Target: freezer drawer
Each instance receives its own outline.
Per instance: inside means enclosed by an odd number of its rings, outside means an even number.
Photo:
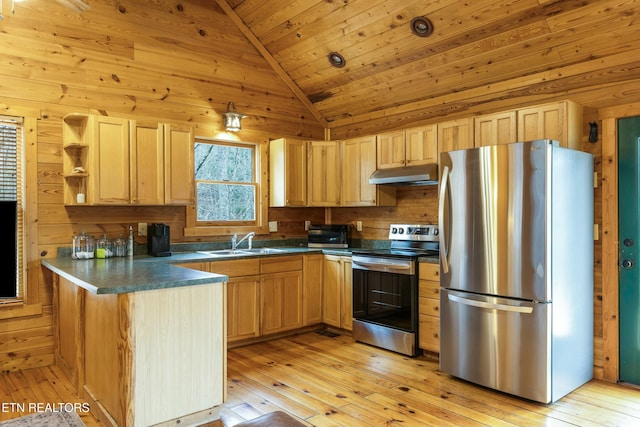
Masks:
[[[480,385],[540,402],[547,403],[551,400],[551,350],[550,329],[551,303],[538,303],[512,299],[492,297],[441,289],[441,336],[440,369],[444,372]]]

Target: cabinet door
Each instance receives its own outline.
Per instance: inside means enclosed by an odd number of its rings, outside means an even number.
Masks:
[[[526,109],[518,110],[518,140],[525,141],[544,139],[551,139],[560,141],[565,147],[567,143],[566,138],[566,120],[564,103],[553,103]]]
[[[232,342],[240,340],[259,336],[259,315],[258,311],[259,303],[259,288],[260,280],[259,276],[245,276],[243,277],[233,277],[229,279],[227,287],[227,336],[228,342]]]
[[[462,149],[473,148],[474,146],[473,133],[473,118],[467,118],[437,124],[438,132],[438,148],[439,152],[445,152]]]
[[[341,328],[351,331],[353,327],[353,301],[352,272],[352,265],[350,257],[341,257],[340,261],[341,265],[342,275],[341,298]]]
[[[381,169],[405,166],[405,132],[402,130],[377,135],[377,168]]]
[[[302,271],[289,271],[291,272],[278,273],[266,275],[262,275],[261,284],[261,308],[262,313],[261,330],[262,334],[269,334],[284,331],[301,327],[303,322],[302,309]]]
[[[405,156],[406,166],[411,166],[437,163],[438,152],[437,135],[437,125],[432,125],[409,129],[405,130]]]
[[[110,117],[98,116],[96,120],[96,134],[95,139],[96,143],[93,151],[95,162],[94,167],[95,173],[89,176],[94,188],[96,204],[128,205],[130,201],[130,167],[129,144],[129,124],[128,120]]]
[[[490,145],[511,143],[517,141],[517,124],[515,111],[492,114],[475,117],[474,121],[475,131],[475,146],[478,147]]]
[[[270,188],[270,206],[274,207],[297,206],[306,206],[307,202],[307,142],[300,140],[280,138],[269,142],[269,152],[270,166],[269,170]]]
[[[341,293],[342,269],[340,261],[340,257],[331,255],[324,255],[324,273],[323,302],[323,322],[328,325],[339,327],[341,326],[341,312],[342,308],[341,303],[342,298]]]
[[[303,265],[303,326],[322,323],[322,300],[323,278],[323,255],[318,254],[316,255],[308,255],[304,256]]]
[[[181,126],[173,124],[164,124],[164,146],[165,168],[164,174],[165,180],[164,186],[165,196],[164,204],[171,205],[193,205],[195,201],[194,196],[195,192],[194,183],[194,137],[193,128],[189,126]]]
[[[375,171],[376,165],[376,139],[372,136],[360,138],[343,141],[342,181],[343,205],[348,206],[376,206],[376,185],[371,185],[368,181],[371,174]]]
[[[164,205],[164,144],[163,125],[156,122],[148,122],[130,121],[130,146],[131,166],[130,170],[131,188],[131,203],[141,205]]]
[[[308,147],[308,201],[309,206],[339,206],[341,201],[341,155],[340,151],[341,141],[310,141]]]

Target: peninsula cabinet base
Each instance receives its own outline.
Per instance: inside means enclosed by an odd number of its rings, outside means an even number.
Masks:
[[[87,399],[93,412],[102,424],[111,426],[196,425],[219,419],[219,406],[223,403],[226,392],[226,282],[113,294],[95,294],[62,277],[55,277],[54,282],[54,307],[57,363],[66,368],[77,388],[77,393]]]

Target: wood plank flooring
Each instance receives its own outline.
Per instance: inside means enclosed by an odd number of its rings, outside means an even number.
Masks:
[[[497,392],[459,380],[439,372],[437,360],[425,356],[410,358],[356,342],[349,336],[330,338],[314,332],[229,350],[228,355],[228,398],[221,413],[224,425],[230,427],[246,419],[251,419],[274,410],[283,410],[306,424],[320,427],[353,426],[559,426],[640,426],[640,389],[593,380],[552,405],[539,404]]]
[[[232,427],[241,422],[275,410],[284,410],[307,426],[328,427],[358,427],[486,426],[588,426],[640,426],[640,389],[593,380],[552,405],[543,405],[493,391],[453,378],[438,371],[438,360],[425,356],[411,358],[355,342],[348,336],[329,337],[312,332],[290,337],[228,350],[228,397],[221,411],[221,421],[208,424],[217,427]],[[0,373],[0,421],[25,414],[6,405],[21,403],[83,403],[73,394],[71,384],[56,366]],[[90,413],[78,412],[87,427],[96,427],[101,425]]]

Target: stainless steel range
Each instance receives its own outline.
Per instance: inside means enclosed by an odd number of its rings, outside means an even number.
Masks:
[[[421,353],[418,344],[418,260],[420,256],[437,256],[439,248],[439,231],[437,225],[421,225],[391,224],[389,233],[390,249],[354,250],[352,254],[353,278],[353,338],[359,341],[411,356],[415,356]]]

